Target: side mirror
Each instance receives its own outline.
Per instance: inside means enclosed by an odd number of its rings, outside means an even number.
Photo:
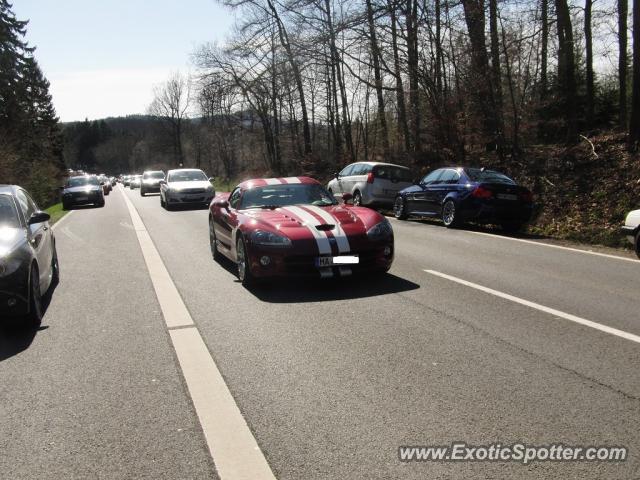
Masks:
[[[338,179],[340,176],[339,172],[334,172],[333,177],[334,175],[334,178]]]
[[[50,220],[50,216],[47,212],[41,211],[37,211],[33,213],[29,219],[28,224],[31,225],[46,222]]]
[[[105,185],[105,182],[100,182],[100,185],[103,186]]]
[[[210,182],[214,182],[215,178],[213,177],[209,177],[208,180]]]
[[[420,185],[421,183],[421,178],[414,178],[413,180],[413,184],[416,185]]]
[[[213,205],[221,209],[228,209],[229,207],[229,202],[225,200],[220,200],[213,202]]]
[[[160,186],[161,185],[165,185],[167,184],[166,180],[163,179],[159,181]]]
[[[349,193],[344,193],[342,196],[343,201],[345,204],[349,202],[353,199],[353,195]]]

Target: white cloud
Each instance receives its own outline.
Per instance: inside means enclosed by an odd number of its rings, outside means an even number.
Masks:
[[[112,116],[120,116],[145,113],[146,109],[153,97],[153,87],[165,81],[175,68],[165,68],[139,69],[112,69],[49,74],[48,78],[51,84],[50,90],[57,113],[62,121],[78,121],[86,118],[90,120]]]

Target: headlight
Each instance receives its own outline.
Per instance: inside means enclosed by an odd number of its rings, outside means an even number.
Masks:
[[[291,240],[285,236],[279,235],[275,233],[259,230],[253,231],[250,237],[252,242],[259,245],[265,246],[286,247],[291,245]]]
[[[388,239],[393,236],[393,231],[391,225],[387,219],[385,219],[380,222],[371,228],[367,232],[367,236],[369,240],[376,241],[380,241]]]

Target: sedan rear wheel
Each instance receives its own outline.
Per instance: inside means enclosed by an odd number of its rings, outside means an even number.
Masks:
[[[245,243],[243,237],[239,235],[236,245],[237,267],[237,271],[238,277],[241,282],[245,287],[249,287],[254,283],[254,279],[250,269],[250,265]]]
[[[396,199],[394,206],[394,214],[396,218],[400,220],[404,220],[406,219],[408,215],[407,214],[405,205],[404,200],[400,195]]]
[[[29,312],[26,317],[27,326],[33,328],[38,328],[41,323],[43,314],[42,311],[42,300],[40,286],[39,272],[37,266],[33,265],[31,268],[30,279],[29,310]]]
[[[639,230],[636,234],[635,239],[635,250],[638,257],[640,258],[640,232]]]
[[[459,223],[456,206],[453,200],[447,200],[444,204],[442,208],[442,220],[444,224],[447,228],[452,228],[456,227]]]
[[[353,195],[353,199],[352,201],[354,206],[361,206],[362,204],[362,196],[360,192],[359,191],[355,191]]]

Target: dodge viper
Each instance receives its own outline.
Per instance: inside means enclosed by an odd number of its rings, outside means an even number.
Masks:
[[[386,218],[374,210],[340,203],[317,181],[308,177],[287,177],[249,180],[241,183],[229,193],[217,195],[211,203],[209,217],[210,246],[214,259],[219,260],[223,256],[236,263],[238,278],[246,287],[261,278],[282,276],[329,278],[365,273],[382,273],[388,271],[393,261],[394,251],[394,239],[392,227]],[[342,201],[350,201],[348,194]]]

